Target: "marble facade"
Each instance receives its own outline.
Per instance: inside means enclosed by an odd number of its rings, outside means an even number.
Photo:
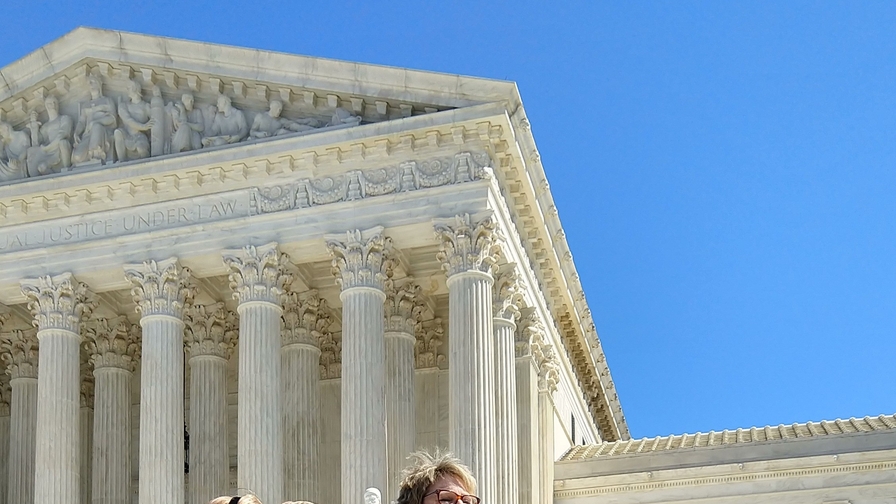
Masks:
[[[385,501],[393,500],[404,457],[415,448],[445,447],[461,455],[479,477],[485,502],[550,502],[554,459],[575,443],[628,439],[628,431],[518,93],[513,83],[356,64],[83,28],[0,70],[0,353],[9,378],[0,382],[0,443],[9,446],[0,462],[0,502],[203,503],[214,495],[255,492],[267,503],[302,500],[333,504],[360,500],[369,488],[381,489]]]

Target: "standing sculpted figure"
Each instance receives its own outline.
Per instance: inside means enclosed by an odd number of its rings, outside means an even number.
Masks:
[[[254,119],[250,132],[250,137],[254,139],[266,138],[290,133],[310,130],[320,126],[319,121],[312,119],[303,119],[294,121],[281,117],[283,107],[283,103],[279,100],[271,100],[269,107],[269,111],[257,114]]]
[[[0,181],[7,181],[21,179],[27,176],[26,162],[27,152],[32,143],[27,133],[20,131],[15,131],[9,123],[4,122],[0,122],[0,142],[2,142],[2,149],[0,149]]]
[[[167,107],[162,96],[160,87],[155,85],[152,88],[152,97],[150,101],[150,116],[153,123],[150,132],[150,152],[151,156],[157,156],[170,153],[170,149],[171,133],[173,129],[172,119],[170,111],[172,106]]]
[[[119,116],[123,125],[114,131],[115,149],[118,161],[122,162],[130,160],[146,158],[150,153],[150,146],[148,138],[144,132],[152,129],[156,122],[151,117],[151,105],[143,101],[141,87],[137,82],[130,80],[127,85],[127,92],[129,100],[119,99]]]
[[[117,123],[115,101],[102,95],[102,82],[98,76],[92,74],[87,77],[91,100],[81,105],[78,123],[74,132],[74,147],[71,160],[73,165],[77,165],[92,162],[108,163],[113,161],[113,133]]]
[[[249,127],[243,112],[233,107],[231,99],[225,95],[219,95],[217,102],[217,112],[212,123],[210,135],[202,140],[203,145],[207,147],[211,147],[237,143],[247,138],[249,131]]]
[[[200,149],[202,146],[202,137],[201,135],[204,130],[204,120],[202,111],[194,107],[194,98],[192,94],[187,93],[182,96],[181,101],[175,103],[171,112],[174,132],[171,142],[171,152],[176,153]]]
[[[40,124],[36,110],[30,113],[30,125],[32,140],[32,146],[28,152],[27,163],[29,176],[34,177],[50,173],[58,173],[71,167],[72,159],[72,146],[71,139],[75,121],[67,115],[60,115],[58,99],[53,96],[48,96],[44,102],[48,117],[48,122]]]

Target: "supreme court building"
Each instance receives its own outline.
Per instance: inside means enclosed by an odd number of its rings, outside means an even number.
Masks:
[[[0,382],[0,503],[204,504],[217,495],[255,493],[267,504],[301,500],[324,504],[359,503],[367,487],[381,488],[385,502],[395,499],[400,470],[415,448],[448,448],[473,468],[485,504],[573,502],[675,502],[765,493],[765,502],[794,486],[818,489],[790,502],[877,502],[896,488],[896,418],[886,417],[645,440],[631,440],[517,88],[513,83],[336,61],[117,32],[80,28],[0,70],[0,355],[6,372]],[[840,497],[860,487],[868,498]]]

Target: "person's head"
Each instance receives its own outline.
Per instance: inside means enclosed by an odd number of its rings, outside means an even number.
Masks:
[[[126,86],[128,96],[133,101],[138,101],[142,99],[142,90],[140,85],[135,81],[129,80]]]
[[[190,111],[193,109],[194,101],[194,97],[193,95],[189,93],[185,93],[182,97],[182,102],[186,109],[186,110]]]
[[[409,457],[412,461],[411,465],[403,471],[399,494],[396,504],[449,504],[441,501],[453,500],[452,494],[462,497],[475,495],[477,491],[476,481],[469,468],[451,454],[437,451],[433,454],[425,452],[415,452]],[[479,499],[467,498],[463,504],[474,504]],[[456,504],[455,498],[450,504]]]
[[[217,103],[217,107],[219,111],[227,113],[231,110],[232,103],[231,99],[226,95],[223,94],[218,96]]]
[[[95,99],[101,95],[102,91],[102,82],[99,76],[92,74],[88,75],[88,85],[92,98]]]
[[[55,118],[58,114],[59,107],[58,100],[55,96],[50,95],[46,98],[44,103],[47,111],[51,119]]]
[[[256,496],[252,494],[248,494],[241,497],[237,496],[232,497],[230,496],[224,496],[216,498],[209,502],[209,504],[262,504],[260,500]]]

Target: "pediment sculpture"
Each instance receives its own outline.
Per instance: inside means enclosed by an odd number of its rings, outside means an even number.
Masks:
[[[124,84],[125,95],[115,97],[105,94],[103,76],[93,72],[85,76],[89,95],[83,100],[68,104],[68,110],[77,109],[76,113],[61,113],[60,99],[51,93],[43,99],[45,118],[36,110],[31,110],[23,124],[17,125],[0,120],[0,183],[75,170],[81,167],[113,164],[273,138],[288,135],[300,135],[319,130],[351,127],[361,123],[361,117],[341,108],[335,108],[329,120],[319,117],[283,117],[284,103],[278,99],[269,100],[267,111],[256,112],[238,109],[228,94],[218,93],[213,103],[200,103],[192,92],[176,90],[177,98],[166,102],[158,85],[151,85],[149,98],[144,97],[144,90],[140,83],[128,77]]]

